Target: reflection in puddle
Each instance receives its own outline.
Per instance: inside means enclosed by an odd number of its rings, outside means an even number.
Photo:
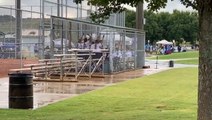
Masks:
[[[97,78],[93,77],[90,79],[79,79],[78,82],[40,82],[34,81],[33,89],[34,93],[33,97],[35,98],[33,100],[34,104],[34,109],[62,100],[79,95],[80,94],[94,90],[101,88],[105,86],[112,85],[119,82],[125,81],[129,79],[135,78],[143,76],[143,70],[136,70],[134,71],[121,73],[113,75],[107,75],[106,74],[104,78]],[[0,95],[1,93],[0,102],[0,108],[8,108],[8,100],[9,80],[7,77],[7,80],[1,80],[0,85]]]
[[[143,76],[143,71],[139,70],[135,70],[135,71],[121,73],[114,75],[107,75],[103,78],[93,78],[89,80],[78,80],[78,82],[36,82],[34,86],[34,88],[35,92],[40,93],[48,93],[65,94],[80,94],[97,89],[104,87],[104,86],[120,82],[139,77]]]
[[[43,82],[41,83],[36,83],[35,87],[34,85],[35,92],[44,93],[48,93],[65,94],[79,94],[93,90],[100,88],[105,86],[106,85],[92,84],[86,84],[70,83],[57,83],[59,82],[55,83]]]
[[[90,79],[85,79],[83,78],[78,80],[78,82],[44,82],[38,81],[40,82],[34,82],[34,88],[33,86],[34,94],[34,109],[62,100],[79,95],[80,94],[90,91],[101,88],[105,86],[111,85],[131,79],[140,77],[146,75],[152,74],[166,69],[139,69],[141,70],[136,70],[128,72],[124,72],[117,74],[111,75],[107,75],[106,74],[104,78],[97,78],[93,77]],[[7,80],[1,80],[0,87],[1,94],[0,101],[0,108],[8,108],[8,91],[9,81],[7,77]]]

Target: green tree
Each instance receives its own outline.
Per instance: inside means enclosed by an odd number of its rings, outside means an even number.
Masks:
[[[182,11],[174,10],[172,14],[171,14],[167,12],[161,12],[157,13],[150,11],[145,10],[144,12],[144,16],[146,20],[146,25],[145,23],[144,29],[146,33],[146,40],[150,40],[153,43],[159,40],[163,39],[170,40],[168,41],[176,40],[176,42],[180,42],[182,38],[188,42],[193,43],[197,40],[198,26],[198,17],[197,12],[187,12]],[[131,27],[135,28],[135,13],[136,12],[127,10],[126,13],[126,27]]]
[[[169,39],[172,39],[179,40],[183,38],[185,40],[192,43],[197,40],[198,26],[198,17],[196,12],[182,12],[175,10],[171,16],[170,23]]]
[[[199,51],[200,51],[199,64],[199,76],[198,97],[198,120],[212,120],[212,67],[212,0],[180,0],[182,4],[186,6],[190,6],[198,11],[199,19],[199,42],[200,46]],[[104,18],[106,18],[112,13],[119,12],[125,10],[125,9],[122,4],[127,4],[133,6],[137,6],[139,2],[144,2],[144,0],[88,0],[90,4],[98,6],[98,11],[93,14],[93,18],[92,20],[101,22]],[[166,6],[167,0],[145,0],[148,4],[148,8],[152,10],[157,10],[161,8]]]
[[[144,29],[146,32],[146,39],[151,41],[153,43],[159,40],[163,39],[162,36],[162,30],[161,26],[158,22],[159,19],[158,18],[157,14],[151,11],[145,11],[144,14],[144,16],[146,20],[146,26],[145,24]]]
[[[128,27],[135,28],[136,27],[135,24],[136,26],[136,22],[135,19],[136,21],[136,16],[134,11],[126,10],[126,15],[125,22],[126,20],[125,26]]]

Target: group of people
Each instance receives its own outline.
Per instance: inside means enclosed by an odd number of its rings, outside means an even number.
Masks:
[[[126,51],[123,52],[118,44],[116,44],[115,47],[115,49],[112,55],[113,61],[114,71],[116,71],[116,72],[121,70],[125,67],[124,66],[128,69],[130,69],[134,67],[134,61],[133,63],[134,59],[134,55],[135,55],[133,51],[132,51],[130,46],[126,46]],[[123,64],[125,59],[126,63],[124,64]]]
[[[92,36],[88,34],[85,36],[83,35],[78,41],[76,48],[79,49],[91,49],[95,54],[96,55],[92,56],[95,60],[95,58],[100,58],[102,56],[101,49],[103,49],[103,42],[102,44],[104,37],[104,35],[101,39],[101,36],[97,36],[96,40],[93,40]]]
[[[103,48],[103,42],[102,44],[104,37],[104,35],[101,39],[101,36],[97,36],[96,40],[93,40],[91,36],[92,35],[87,34],[86,36],[83,35],[78,41],[77,46],[75,46],[79,49],[92,49],[94,53],[95,52],[99,52],[101,48],[102,50]]]
[[[175,46],[175,47],[172,45],[161,45],[160,47],[159,45],[158,52],[160,54],[170,54],[174,52],[186,52],[186,47],[184,47],[186,46],[182,47],[179,45]]]
[[[97,58],[101,57],[102,53],[101,54],[101,49],[102,49],[106,48],[103,46],[104,34],[101,38],[101,36],[97,36],[95,40],[92,39],[91,35],[87,35],[85,36],[83,35],[78,41],[78,42],[76,46],[77,49],[90,49],[97,55],[92,56],[93,58]],[[122,44],[120,43],[116,43],[115,46],[115,48],[112,54],[111,53],[112,60],[113,58],[114,71],[118,71],[122,69],[123,65],[120,65],[124,62],[120,62],[125,58],[126,58],[126,62],[128,61],[132,61],[133,58],[134,60],[132,49],[131,51],[130,46],[126,46],[126,50],[124,53],[121,49]],[[127,69],[128,67],[132,67],[133,65],[126,64]]]
[[[107,45],[103,45],[104,35],[98,35],[97,37],[93,37],[93,36],[88,34],[86,35],[81,35],[83,36],[79,38],[77,43],[73,46],[73,48],[82,49],[88,49],[92,50],[95,54],[96,55],[92,55],[92,59],[99,59],[102,55],[102,50],[100,49],[108,49],[108,47]],[[112,53],[108,53],[106,57],[106,60],[109,60],[109,56],[112,57],[114,66],[116,70],[114,71],[118,71],[121,70],[123,67],[123,61],[133,61],[134,59],[134,53],[131,46],[130,45],[126,45],[126,50],[122,49],[125,48],[123,43],[122,45],[122,42],[118,41],[120,42],[116,42]],[[36,43],[34,47],[34,52],[35,54],[38,53],[38,46]],[[45,49],[46,53],[49,53],[50,51],[50,49],[48,45]],[[126,67],[129,68],[130,68],[134,65],[127,64]],[[50,54],[44,54],[47,56],[44,58],[49,58]],[[88,56],[83,55],[82,57],[86,59]],[[77,53],[81,54],[84,54],[84,51],[80,52]],[[122,65],[122,68],[121,67]]]
[[[174,52],[174,50],[173,45],[161,45],[160,47],[159,45],[159,50],[160,54],[172,54],[170,53]]]

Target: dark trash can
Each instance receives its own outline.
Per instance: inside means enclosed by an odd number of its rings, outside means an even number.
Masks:
[[[174,61],[170,60],[169,63],[169,67],[174,67]]]
[[[33,87],[32,74],[30,73],[12,73],[10,74],[9,75],[9,108],[22,109],[28,109],[33,108]]]

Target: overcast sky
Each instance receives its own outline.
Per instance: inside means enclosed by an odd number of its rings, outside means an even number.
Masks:
[[[180,0],[173,0],[175,1],[167,0],[169,1],[165,9],[161,9],[161,11],[167,11],[171,12],[176,9],[182,11],[192,11],[194,10],[190,7],[186,8],[183,4],[181,4]]]
[[[194,10],[190,7],[186,8],[185,6],[181,4],[180,0],[173,0],[175,1],[168,0],[167,6],[164,8],[159,10],[159,11],[172,12],[170,13],[174,12],[172,11],[176,9],[182,11],[192,11]],[[144,9],[147,9],[147,3],[144,4]],[[135,10],[135,8],[130,8],[129,6],[129,9]]]
[[[31,5],[39,5],[40,1],[41,0],[21,0],[22,2],[22,4],[26,5],[24,4],[28,5],[26,4]],[[0,0],[0,5],[15,5],[15,0]]]
[[[171,12],[175,9],[180,10],[192,10],[192,8],[185,8],[185,6],[183,6],[180,2],[180,0],[173,0],[175,1],[167,0],[169,1],[165,9],[161,9],[160,11],[166,11]],[[40,0],[20,0],[22,1],[22,5],[25,6],[31,5],[35,6],[39,6],[40,2]],[[15,4],[15,0],[0,0],[0,5],[13,5]],[[144,8],[147,9],[147,4],[146,5],[145,3]],[[55,0],[49,0],[52,1],[57,1]]]

